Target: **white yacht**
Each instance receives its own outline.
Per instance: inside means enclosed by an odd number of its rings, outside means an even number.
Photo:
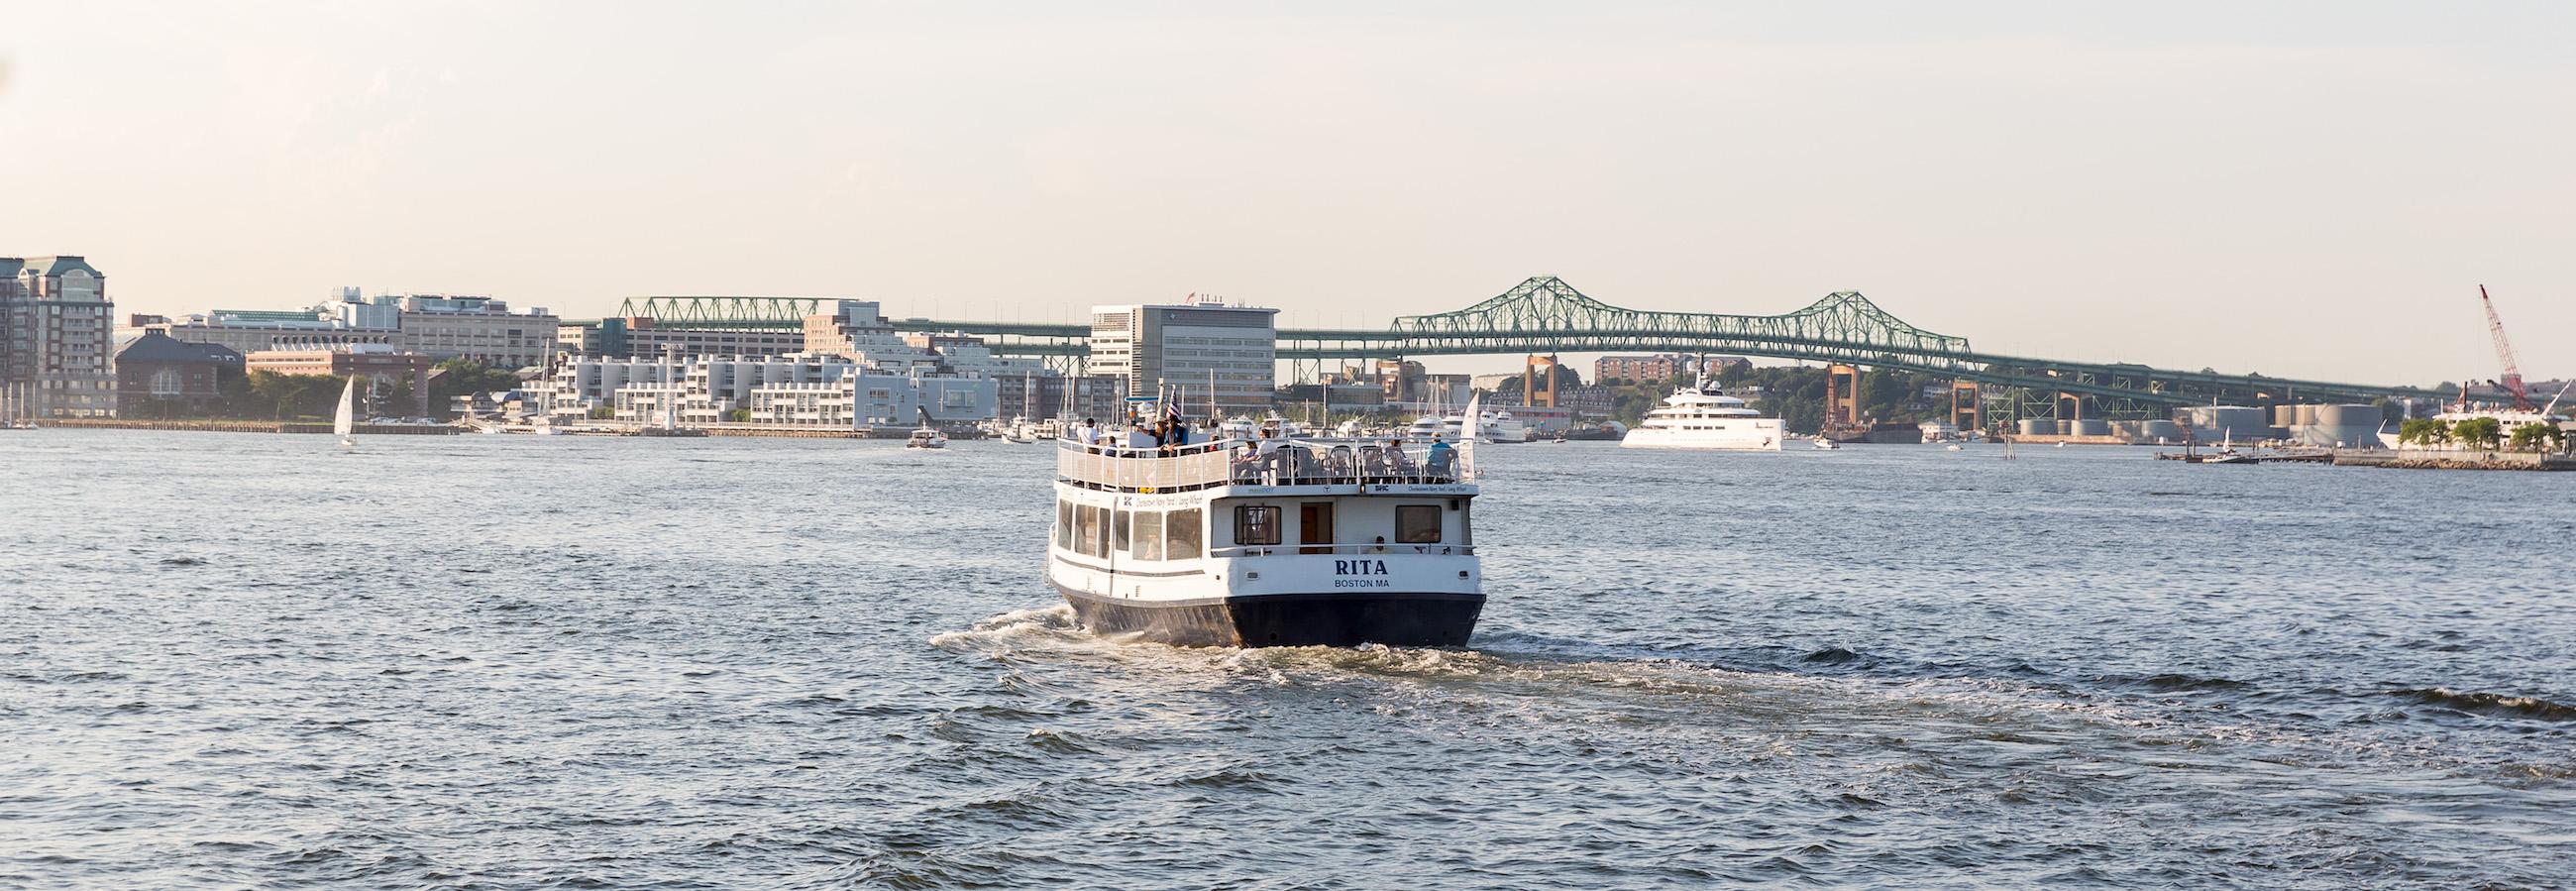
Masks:
[[[1621,440],[1622,447],[1713,450],[1782,450],[1784,435],[1781,419],[1763,417],[1740,399],[1706,392],[1699,385],[1678,389],[1664,400],[1664,406],[1649,411],[1643,420]]]
[[[1479,427],[1481,441],[1492,443],[1525,443],[1531,441],[1532,436],[1528,427],[1516,418],[1507,410],[1498,409],[1481,413]]]
[[[1417,418],[1407,429],[1405,438],[1412,442],[1427,443],[1436,437],[1453,443],[1459,440],[1458,416],[1443,417],[1432,415],[1426,415]]]
[[[1465,646],[1486,599],[1469,524],[1477,487],[1472,444],[1391,446],[1380,440],[1277,438],[1251,442],[1229,438],[1181,446],[1171,453],[1058,441],[1055,518],[1046,574],[1086,627],[1102,635],[1182,646]]]

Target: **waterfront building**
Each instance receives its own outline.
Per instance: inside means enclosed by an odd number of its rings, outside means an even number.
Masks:
[[[1233,306],[1193,296],[1190,302],[1175,305],[1145,304],[1092,307],[1091,371],[1119,378],[1130,395],[1155,395],[1167,384],[1178,394],[1185,414],[1202,417],[1213,380],[1214,400],[1220,415],[1260,415],[1271,409],[1275,384],[1276,309]]]
[[[765,326],[660,326],[652,316],[606,318],[590,322],[563,322],[556,329],[556,351],[578,356],[658,358],[662,356],[731,355],[767,356],[804,352],[806,337],[801,330]]]
[[[695,427],[718,423],[745,423],[775,428],[861,432],[882,427],[910,428],[923,409],[940,422],[968,423],[994,417],[998,396],[996,379],[972,375],[924,373],[921,367],[890,368],[862,363],[838,354],[804,354],[769,356],[662,358],[566,356],[543,382],[529,387],[529,409],[559,425],[601,420],[640,425],[660,424],[675,411],[677,425]]]
[[[113,305],[105,290],[103,275],[79,256],[61,255],[42,257],[0,257],[0,388],[23,394],[29,415],[53,417],[111,417],[117,408],[117,382],[113,369]]]
[[[481,296],[383,294],[361,299],[354,288],[341,288],[327,301],[303,310],[218,309],[177,319],[143,320],[117,332],[119,339],[129,339],[154,329],[183,342],[218,345],[240,352],[329,350],[343,347],[384,346],[429,357],[433,362],[456,358],[470,359],[492,367],[513,369],[544,364],[554,350],[558,319],[541,307],[514,312],[506,302]]]
[[[513,369],[546,364],[555,346],[560,319],[541,306],[514,312],[505,302],[484,296],[406,295],[399,298],[397,318],[401,348],[439,360],[465,358],[489,367]],[[352,317],[367,310],[344,303]]]
[[[182,342],[154,329],[121,346],[114,359],[121,412],[143,415],[147,409],[193,411],[222,398],[223,382],[246,372],[243,354],[223,346]]]
[[[244,354],[246,371],[284,374],[366,378],[371,396],[397,392],[407,383],[413,398],[410,408],[415,415],[429,415],[429,378],[435,363],[431,357],[418,353],[398,351],[386,344],[352,344],[319,349],[261,350]]]
[[[1594,380],[1601,383],[1618,380],[1640,383],[1661,383],[1677,377],[1692,377],[1700,372],[1700,356],[1660,352],[1652,355],[1610,355],[1596,358]],[[1728,367],[1749,368],[1751,364],[1747,358],[1735,356],[1708,356],[1706,372],[1713,377]]]
[[[218,346],[243,354],[272,350],[314,350],[356,345],[395,346],[400,334],[393,326],[377,328],[353,327],[343,321],[326,317],[317,310],[293,311],[216,310],[203,314],[184,316],[176,319],[154,316],[137,316],[115,333],[118,340],[129,341],[154,330],[181,342]]]
[[[1086,418],[1103,419],[1118,417],[1124,411],[1122,378],[1106,375],[1067,376],[1045,369],[1000,371],[990,375],[998,385],[997,419],[1022,418],[1033,422],[1067,417],[1067,388],[1072,390],[1070,417],[1075,420]]]

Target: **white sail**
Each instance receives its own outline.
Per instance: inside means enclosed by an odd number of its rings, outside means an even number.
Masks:
[[[1481,393],[1472,392],[1465,409],[1456,446],[1458,450],[1458,472],[1462,478],[1473,478],[1476,473],[1475,445],[1482,437],[1480,408]]]
[[[334,424],[334,433],[344,438],[353,434],[355,417],[354,390],[355,380],[353,376],[344,386],[344,390],[339,402]]]

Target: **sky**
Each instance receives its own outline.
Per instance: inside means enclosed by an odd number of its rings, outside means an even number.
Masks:
[[[1077,320],[1094,304],[1174,300],[1194,291],[1282,309],[1282,326],[1384,326],[1392,316],[1463,308],[1536,275],[1557,275],[1604,303],[1646,309],[1773,315],[1851,289],[1910,322],[2000,353],[2396,385],[2492,376],[2497,363],[2475,295],[2489,285],[2530,378],[2576,374],[2576,3],[990,3],[602,2],[68,3],[0,0],[1,254],[86,254],[123,310],[168,313],[309,306],[343,284],[378,292],[482,293],[580,318],[610,314],[625,296],[739,294],[875,298],[896,316]]]

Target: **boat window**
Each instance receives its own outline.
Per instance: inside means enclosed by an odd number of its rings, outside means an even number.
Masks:
[[[1164,522],[1167,515],[1163,512],[1155,511],[1131,514],[1134,524],[1133,557],[1144,560],[1164,560]]]
[[[1436,505],[1398,505],[1396,509],[1396,542],[1407,544],[1438,543],[1441,539],[1441,508]]]
[[[1238,545],[1276,545],[1282,542],[1280,525],[1281,508],[1274,506],[1245,505],[1236,507],[1235,540]]]
[[[1091,556],[1105,556],[1102,546],[1104,542],[1102,526],[1103,522],[1102,511],[1099,507],[1087,505],[1077,505],[1079,530],[1078,541],[1080,552]]]
[[[1138,515],[1135,511],[1126,511],[1122,512],[1113,512],[1111,526],[1114,531],[1114,549],[1123,552],[1132,552],[1132,527]]]
[[[1198,508],[1171,511],[1166,516],[1165,528],[1166,542],[1166,559],[1194,559],[1201,556],[1202,529],[1202,510]]]
[[[1074,505],[1069,500],[1059,500],[1056,524],[1056,537],[1058,546],[1066,550],[1073,550],[1075,545],[1075,532]]]

